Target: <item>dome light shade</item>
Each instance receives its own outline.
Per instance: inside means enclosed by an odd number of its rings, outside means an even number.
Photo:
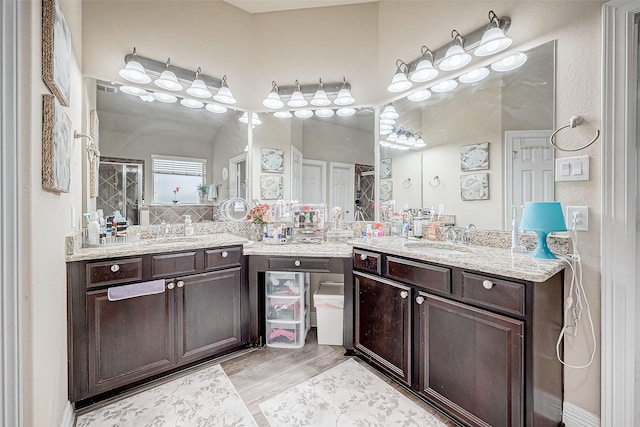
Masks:
[[[198,109],[203,107],[204,103],[200,101],[188,99],[189,98],[185,98],[180,101],[180,104],[186,107],[194,109]]]
[[[484,33],[479,46],[474,50],[474,55],[482,57],[483,56],[488,56],[502,51],[508,48],[512,43],[512,39],[508,37],[504,34],[503,30],[497,27],[492,27]]]
[[[527,60],[526,54],[520,52],[502,59],[492,64],[491,63],[491,68],[495,71],[501,72],[510,71],[515,69],[523,65]]]
[[[395,124],[395,119],[389,119],[381,118],[380,120],[380,124],[383,125],[389,125],[391,126]]]
[[[175,73],[169,70],[168,69],[170,65],[170,57],[166,64],[167,68],[161,74],[159,78],[154,81],[155,85],[166,90],[174,91],[178,91],[183,89],[183,85],[179,83]]]
[[[284,105],[279,95],[279,89],[275,81],[272,81],[272,88],[267,97],[263,101],[263,105],[268,108],[273,109],[278,109],[283,107]]]
[[[204,81],[198,78],[201,73],[201,68],[199,67],[196,72],[196,77],[189,88],[186,91],[188,94],[197,98],[208,98],[212,97],[212,93],[208,89]]]
[[[384,109],[380,115],[381,120],[382,119],[390,119],[394,120],[398,118],[399,116],[393,104],[388,104]]]
[[[139,96],[140,99],[145,102],[150,103],[156,100],[155,99],[151,94],[150,94],[145,95]]]
[[[424,82],[429,81],[435,78],[439,74],[438,70],[434,68],[433,63],[433,54],[426,46],[422,46],[422,59],[418,63],[415,70],[410,74],[410,80],[414,82]],[[430,58],[427,57],[429,54]]]
[[[346,81],[346,77],[343,77],[343,81],[342,86],[334,102],[337,105],[342,106],[352,105],[355,101],[350,92],[350,87]]]
[[[478,82],[482,80],[488,76],[490,72],[486,67],[481,67],[470,71],[464,74],[459,77],[459,81],[463,83],[473,83]]]
[[[296,79],[295,84],[296,88],[292,94],[287,104],[288,106],[296,108],[300,107],[304,107],[308,105],[308,101],[304,97],[301,91],[299,82]]]
[[[227,84],[226,78],[227,79],[226,75],[224,75],[221,82],[221,86],[217,94],[213,97],[215,100],[224,104],[235,104],[236,102],[235,98],[233,97],[232,93]]]
[[[450,91],[456,88],[458,85],[457,81],[456,81],[452,79],[440,83],[432,87],[431,88],[432,91],[437,93],[441,93]]]
[[[252,117],[251,122],[252,122],[252,126],[261,125],[262,123],[257,114],[256,113],[252,113]],[[248,118],[248,113],[245,111],[239,119],[238,119],[241,123],[248,124],[249,119]]]
[[[177,98],[176,96],[160,92],[153,92],[152,95],[155,99],[161,102],[169,103],[173,103],[177,102]]]
[[[432,95],[432,93],[427,89],[421,89],[423,90],[418,90],[412,93],[407,96],[407,99],[414,102],[418,102],[423,101],[429,99]]]
[[[315,111],[315,115],[322,118],[327,118],[331,117],[335,114],[334,110],[330,109],[323,108]]]
[[[385,125],[381,125],[380,128],[380,135],[387,135],[391,134],[393,130],[393,126]]]
[[[219,114],[227,112],[227,108],[216,104],[208,103],[205,107],[207,111],[214,113]]]
[[[124,85],[120,87],[121,91],[126,94],[136,96],[142,96],[149,95],[149,92],[143,89],[137,87]]]
[[[394,132],[390,134],[389,135],[386,140],[390,142],[396,142],[398,139],[398,134]]]
[[[387,88],[388,91],[394,93],[401,92],[407,90],[412,87],[412,83],[407,77],[407,71],[408,65],[401,60],[397,60],[396,65],[397,65],[397,69],[392,79],[392,81]]]
[[[465,66],[471,61],[472,57],[464,51],[463,47],[457,44],[455,44],[448,48],[446,52],[445,57],[439,65],[439,68],[444,71],[450,71],[459,69]]]
[[[336,111],[337,116],[346,117],[356,114],[356,110],[353,108],[347,107],[345,108],[341,108]]]
[[[294,111],[294,115],[298,118],[304,119],[309,118],[313,116],[313,111],[312,111],[308,109],[301,109],[303,110],[298,110]]]
[[[331,104],[331,102],[328,97],[324,89],[322,79],[319,79],[319,86],[314,95],[310,103],[315,106],[327,106]]]
[[[407,144],[408,140],[408,138],[406,134],[405,133],[401,133],[398,137],[397,142],[399,144]]]
[[[140,84],[146,84],[151,82],[151,78],[146,72],[144,68],[138,61],[134,60],[130,60],[123,69],[119,70],[119,75],[123,78],[129,81]]]
[[[274,117],[281,118],[289,118],[293,117],[291,113],[292,112],[286,111],[276,111],[278,112],[274,112]]]

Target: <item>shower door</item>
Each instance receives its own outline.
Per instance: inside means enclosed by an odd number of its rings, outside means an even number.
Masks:
[[[122,159],[101,157],[99,167],[99,181],[98,194],[96,202],[96,207],[103,210],[105,217],[112,214],[116,211],[120,211],[128,221],[130,225],[137,225],[140,223],[139,214],[139,205],[143,199],[143,176],[144,160],[138,160]]]

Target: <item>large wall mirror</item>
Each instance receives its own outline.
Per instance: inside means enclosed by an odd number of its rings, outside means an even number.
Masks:
[[[416,102],[403,98],[392,103],[399,115],[393,128],[421,135],[428,146],[420,149],[401,150],[380,146],[380,196],[382,205],[394,203],[397,209],[434,208],[456,216],[456,225],[466,227],[471,224],[484,229],[509,229],[512,206],[519,207],[528,200],[553,200],[553,150],[547,141],[554,127],[554,98],[555,42],[549,42],[525,52],[528,60],[520,68],[505,72],[492,72],[483,80],[476,83],[460,84],[456,89],[445,93],[434,93],[427,100]],[[380,135],[380,142],[384,143],[388,136]]]
[[[195,221],[213,220],[213,208],[226,199],[236,197],[248,198],[246,178],[248,136],[247,125],[239,121],[243,112],[230,109],[223,113],[213,113],[203,108],[197,109],[186,108],[178,103],[148,102],[119,90],[119,86],[99,80],[96,84],[96,108],[99,125],[99,147],[102,159],[98,173],[96,208],[103,209],[105,216],[116,210],[121,211],[132,224],[140,224],[140,207],[143,203],[151,208],[150,223],[178,221],[182,213],[189,211]],[[172,207],[170,214],[164,209],[153,212],[153,206]]]
[[[346,117],[335,115],[325,118],[315,116],[307,118],[279,118],[270,113],[257,113],[260,124],[253,127],[252,139],[253,197],[267,203],[273,203],[276,199],[297,200],[303,203],[325,203],[331,212],[334,207],[340,207],[344,220],[373,220],[375,215],[373,204],[375,199],[375,167],[374,108],[358,108],[353,115]]]

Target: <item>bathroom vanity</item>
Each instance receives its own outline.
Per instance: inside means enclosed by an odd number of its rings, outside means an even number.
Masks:
[[[562,367],[556,356],[556,341],[562,325],[563,276],[561,262],[537,261],[523,254],[510,254],[508,250],[476,247],[461,248],[428,242],[414,247],[392,239],[354,242],[353,261],[355,292],[355,353],[382,369],[424,399],[467,426],[559,426],[562,420],[563,380]]]

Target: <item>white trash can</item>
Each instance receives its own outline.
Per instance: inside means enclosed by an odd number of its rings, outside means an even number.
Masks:
[[[317,338],[318,344],[329,345],[343,345],[343,321],[344,299],[344,284],[332,282],[320,282],[319,288],[314,295],[314,307],[316,308],[317,322]]]

